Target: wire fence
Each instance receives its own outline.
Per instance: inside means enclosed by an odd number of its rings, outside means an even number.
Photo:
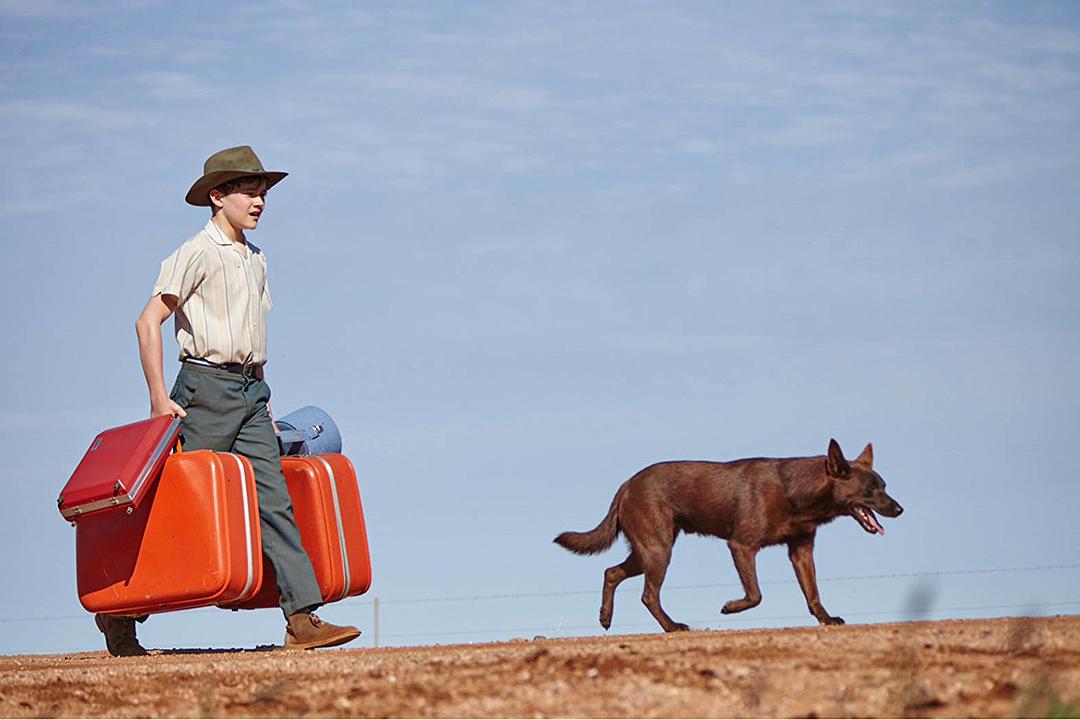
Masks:
[[[897,621],[901,620],[926,619],[931,615],[960,612],[1017,611],[1026,615],[1035,612],[1068,607],[1080,607],[1080,600],[1062,602],[1015,605],[975,605],[938,607],[928,610],[902,610],[895,613],[879,612],[844,612],[844,616],[884,618]],[[401,633],[383,633],[382,638],[470,636],[552,632],[553,628],[548,625],[539,627],[489,628],[466,630],[415,632]],[[808,616],[804,613],[797,615],[784,615],[737,619],[728,618],[724,620],[725,626],[734,623],[757,625],[770,622],[796,622],[805,620]],[[554,628],[559,632],[595,631],[598,626],[594,623],[589,625],[562,625]],[[626,623],[619,625],[618,629],[646,628],[657,629],[656,621],[637,623]],[[700,627],[716,620],[699,618],[688,621],[693,627]]]
[[[1074,564],[1031,566],[966,570],[925,571],[881,574],[826,577],[818,577],[818,583],[847,582],[857,582],[873,580],[951,576],[966,576],[1053,570],[1080,569],[1080,563]],[[466,595],[456,596],[441,596],[421,598],[380,599],[381,605],[501,600],[586,595],[595,595],[599,589],[594,587],[588,589],[557,591]],[[730,587],[742,587],[741,582],[733,582],[681,585],[665,585],[663,590],[691,590]],[[759,581],[759,585],[787,584],[791,582],[790,578]],[[371,605],[373,600],[348,599],[342,602],[346,604]],[[622,586],[616,592],[634,591],[633,586]]]
[[[818,577],[819,584],[900,579],[969,576],[1080,569],[1080,563],[1070,564],[1023,566],[979,569],[937,570],[862,575]],[[376,598],[380,605],[399,605],[491,601],[594,595],[598,593],[597,587],[586,589],[438,596],[410,598]],[[1065,600],[1058,602],[1021,605],[993,605],[938,607],[925,611],[934,613],[1015,610],[1037,610],[1052,607],[1074,607],[1080,605],[1080,601]],[[435,631],[408,633],[384,633],[382,638],[403,637],[472,635],[551,631],[551,627],[541,628],[515,628]],[[86,621],[86,613],[69,615],[0,617],[0,624],[50,621]],[[739,582],[673,585],[663,587],[665,591],[710,589],[742,586]],[[803,620],[803,615],[791,616],[757,617],[741,621],[757,624],[773,621]],[[350,598],[336,604],[362,607],[375,605],[376,599]],[[759,581],[761,585],[790,584],[791,578]],[[594,629],[595,625],[562,627],[564,631]],[[882,612],[849,613],[852,616],[887,616]],[[187,612],[194,613],[218,612],[218,608],[203,608]],[[633,592],[636,588],[623,585],[617,592]],[[900,611],[899,616],[918,615],[918,611]],[[619,627],[649,626],[654,623],[637,623]],[[715,622],[714,618],[697,621],[701,623]],[[740,621],[728,619],[726,623]]]

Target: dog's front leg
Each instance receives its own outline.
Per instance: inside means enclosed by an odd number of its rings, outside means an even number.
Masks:
[[[823,625],[844,624],[844,620],[839,617],[829,615],[823,606],[820,600],[813,557],[814,533],[789,542],[788,547],[788,553],[799,583],[807,602],[810,613]]]
[[[758,548],[730,541],[728,545],[745,592],[745,598],[738,600],[733,600],[726,603],[720,611],[725,614],[737,613],[756,606],[762,601],[756,573],[756,556]]]

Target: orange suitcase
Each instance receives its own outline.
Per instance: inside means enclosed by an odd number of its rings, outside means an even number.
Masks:
[[[249,461],[240,455],[201,450],[174,454],[166,461],[162,474],[139,507],[127,512],[120,509],[79,518],[76,523],[77,586],[81,603],[90,613],[147,614],[240,601],[251,598],[262,584],[261,536],[253,471]]]
[[[347,457],[339,454],[282,457],[282,468],[290,495],[303,546],[310,557],[324,601],[331,602],[362,594],[370,588],[372,576],[370,558],[362,507],[355,470]],[[249,600],[222,604],[231,609],[278,608],[280,596],[273,567],[264,559],[262,588]]]

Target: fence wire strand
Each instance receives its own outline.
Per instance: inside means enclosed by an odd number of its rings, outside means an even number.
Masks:
[[[1080,601],[1066,601],[1062,602],[1018,605],[977,605],[934,608],[928,611],[914,610],[901,610],[894,613],[880,612],[844,612],[845,617],[902,617],[906,619],[927,619],[928,615],[946,612],[1000,610],[1020,610],[1026,612],[1062,607],[1080,606]],[[386,633],[381,636],[385,638],[402,637],[433,637],[517,633],[552,632],[551,626],[541,627],[464,630],[397,633]],[[751,619],[724,619],[725,626],[732,623],[757,623],[776,621],[797,621],[806,619],[806,614],[759,617]],[[611,634],[615,635],[624,634],[620,630],[643,627],[656,628],[655,622],[617,624]],[[585,625],[563,626],[559,630],[570,631],[587,631],[597,629],[597,624]],[[700,629],[708,630],[707,624],[716,619],[697,619],[689,622]]]
[[[926,571],[867,575],[818,577],[818,583],[844,582],[925,577],[979,575],[1052,570],[1075,569],[1080,568],[1080,563],[1071,564],[964,570]],[[596,587],[584,590],[552,591],[432,597],[422,598],[380,599],[382,605],[473,601],[534,598],[596,594]],[[664,591],[706,589],[728,587],[742,587],[741,582],[734,582],[680,585],[664,585]],[[760,581],[760,585],[790,584],[791,579],[773,579]],[[371,600],[344,600],[345,604],[371,605]],[[616,592],[633,589],[624,586]]]
[[[961,570],[922,571],[881,574],[826,577],[818,578],[819,583],[842,582],[949,576],[964,576],[1058,570],[1080,569],[1080,563],[1068,564]],[[415,598],[379,599],[380,605],[392,605],[465,602],[588,595],[596,594],[596,587],[585,590],[578,590],[485,594]],[[0,617],[0,623],[84,620],[87,614],[71,615],[19,617]],[[664,590],[692,590],[742,586],[739,582],[664,586]],[[373,600],[350,598],[335,604],[358,607],[373,606]],[[791,583],[789,578],[760,581],[760,585],[770,585]],[[218,608],[202,608],[188,611],[192,613],[208,613],[217,612]],[[1008,607],[1030,607],[1026,606],[986,606],[986,609]],[[1068,605],[1077,603],[1067,601],[1050,605]],[[634,588],[622,587],[618,592],[629,591]],[[497,632],[493,631],[459,631],[466,634],[470,632]],[[452,634],[448,633],[422,633],[426,635]],[[966,608],[953,608],[953,610],[961,610]],[[387,633],[386,637],[395,636]]]

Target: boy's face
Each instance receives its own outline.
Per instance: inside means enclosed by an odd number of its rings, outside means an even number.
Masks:
[[[238,186],[225,195],[216,189],[211,191],[210,198],[215,208],[224,215],[229,224],[239,230],[252,230],[256,228],[261,214],[265,208],[265,199],[267,190],[265,179],[258,178],[246,182]]]

